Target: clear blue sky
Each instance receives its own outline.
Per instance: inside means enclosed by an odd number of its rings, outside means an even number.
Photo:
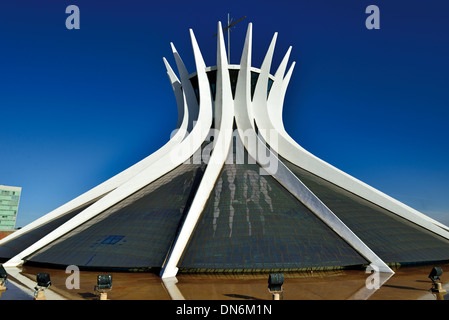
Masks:
[[[167,1],[129,0],[125,1],[45,0],[1,1],[0,9],[0,184],[21,186],[23,190],[16,226],[21,227],[90,189],[149,155],[165,143],[176,124],[177,108],[162,60],[164,56],[175,66],[170,46],[173,41],[191,72],[194,64],[188,29],[194,30],[207,65],[215,65],[217,20],[225,22],[228,12],[236,19],[247,16],[231,34],[231,62],[238,64],[248,21],[253,23],[253,65],[259,67],[274,32],[279,32],[274,65],[279,63],[289,46],[293,46],[291,60],[297,63],[287,94],[284,109],[285,127],[294,139],[309,151],[331,164],[403,202],[445,223],[449,223],[449,35],[449,4],[446,0],[396,1],[370,0],[258,1]],[[81,27],[78,31],[65,29],[66,7],[72,3],[80,7]],[[380,8],[380,30],[367,30],[365,8],[372,3]]]

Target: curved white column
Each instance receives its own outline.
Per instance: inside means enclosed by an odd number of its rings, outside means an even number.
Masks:
[[[6,262],[4,267],[16,266],[23,263],[23,259],[82,224],[154,181],[183,163],[190,158],[193,152],[200,148],[202,143],[207,137],[212,121],[212,111],[207,100],[202,100],[199,105],[199,111],[198,120],[190,133],[182,142],[178,144],[168,153],[157,159],[151,166],[144,169],[136,176],[121,185],[68,221],[60,226],[20,253]],[[192,97],[187,96],[188,92],[183,90],[184,101],[192,101]],[[196,41],[192,36],[192,44],[194,51],[198,51]],[[203,68],[203,64],[196,58],[197,68]]]
[[[2,240],[0,245],[72,210],[93,202],[84,210],[5,263],[5,267],[19,265],[28,256],[113,206],[187,161],[198,151],[209,136],[215,107],[215,128],[219,130],[214,141],[204,149],[214,147],[201,181],[178,234],[168,253],[161,272],[162,279],[176,276],[177,266],[224,165],[228,159],[233,136],[233,124],[235,120],[239,137],[249,155],[261,166],[260,174],[272,176],[328,226],[380,271],[394,273],[391,269],[312,192],[301,181],[276,155],[279,154],[288,161],[359,196],[444,237],[449,239],[449,228],[414,210],[328,164],[305,150],[290,137],[283,126],[282,111],[285,94],[294,68],[294,61],[284,77],[292,47],[287,51],[274,77],[269,74],[277,36],[275,32],[260,70],[251,66],[252,36],[252,24],[249,23],[240,65],[228,65],[221,24],[219,22],[217,42],[217,63],[216,98],[212,99],[207,73],[215,67],[206,67],[192,29],[190,33],[196,68],[196,73],[189,74],[175,47],[171,44],[179,75],[180,81],[164,57],[164,62],[176,98],[178,109],[178,130],[162,148],[135,165]],[[234,99],[232,97],[229,69],[240,69]],[[259,73],[253,98],[251,98],[251,70]],[[194,75],[198,78],[199,100],[189,79]],[[274,79],[268,98],[267,93],[269,78]]]
[[[264,166],[259,159],[259,154],[270,152],[270,161],[276,161],[278,166],[265,165],[264,169],[280,183],[293,195],[307,207],[328,226],[372,264],[376,266],[380,272],[394,273],[363,241],[359,238],[292,173],[266,146],[264,142],[259,139],[252,127],[253,120],[250,115],[258,113],[260,109],[266,107],[266,103],[261,105],[256,105],[251,103],[250,78],[251,56],[252,26],[253,25],[249,24],[241,61],[241,66],[238,79],[234,104],[235,108],[235,117],[239,134],[249,154],[261,165]],[[271,63],[272,49],[274,43],[272,42],[266,58],[261,69],[261,73],[259,76],[258,85],[261,76],[269,77],[264,70],[268,70]],[[257,150],[247,143],[246,137],[257,140]],[[259,85],[262,86],[269,81],[266,78],[262,80]],[[263,90],[256,87],[257,92],[263,95]],[[256,101],[266,101],[266,99],[252,98]]]
[[[191,205],[178,236],[170,253],[166,263],[161,272],[161,278],[168,278],[176,276],[178,270],[177,265],[193,231],[219,176],[227,157],[230,149],[232,138],[233,121],[234,117],[232,95],[226,53],[223,38],[221,23],[219,21],[218,26],[217,53],[217,72],[215,106],[216,113],[221,115],[216,121],[219,130],[218,135],[214,141],[214,147],[210,158],[200,184]],[[200,102],[207,101],[212,109],[212,103],[208,79],[204,68],[197,68],[197,75],[199,83]]]
[[[174,92],[177,103],[178,111],[178,124],[175,133],[165,145],[147,157],[130,167],[104,182],[52,211],[28,224],[24,227],[18,230],[6,237],[0,240],[1,245],[43,225],[50,221],[55,219],[67,213],[97,200],[118,187],[128,181],[153,164],[159,159],[165,155],[169,154],[171,150],[185,138],[188,127],[192,121],[189,116],[189,110],[182,93],[180,82],[164,57],[164,62],[166,66],[168,76]],[[198,107],[195,100],[195,105],[189,109],[196,110]]]
[[[182,89],[185,94],[185,96],[188,108],[190,120],[188,126],[188,131],[190,132],[194,126],[196,121],[198,121],[199,109],[199,105],[192,85],[189,79],[190,77],[188,72],[183,61],[175,47],[173,43],[170,43],[178,70],[181,82]]]
[[[294,60],[291,65],[287,73],[282,81],[282,85],[281,92],[279,98],[279,103],[270,104],[270,108],[267,109],[268,114],[268,118],[272,121],[273,125],[278,131],[283,133],[288,136],[288,135],[285,131],[282,114],[283,114],[283,105],[286,92],[292,74],[296,63]]]
[[[178,115],[177,130],[175,134],[176,136],[179,130],[181,136],[183,136],[181,140],[175,139],[179,142],[183,140],[187,133],[189,122],[189,111],[187,103],[184,100],[184,95],[183,95],[181,83],[175,74],[173,70],[167,60],[163,57],[163,61],[166,67],[168,76],[174,93],[177,104],[178,110]]]
[[[325,162],[304,149],[289,136],[282,125],[282,108],[286,87],[285,80],[288,84],[291,74],[292,67],[284,80],[283,78],[291,48],[288,51],[275,74],[275,79],[270,92],[267,102],[263,105],[260,92],[257,98],[261,104],[257,109],[257,113],[254,113],[255,119],[262,137],[273,148],[275,152],[294,164],[316,175],[390,211],[397,215],[421,226],[449,240],[449,229],[442,224],[394,199],[389,196]]]

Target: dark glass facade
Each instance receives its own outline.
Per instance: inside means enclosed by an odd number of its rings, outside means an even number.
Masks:
[[[190,164],[183,164],[172,171],[100,214],[28,257],[27,261],[65,265],[75,264],[80,267],[90,267],[139,268],[161,267],[168,251],[177,233],[178,226],[188,207],[203,173],[202,165]]]
[[[212,70],[207,72],[207,75],[209,82],[212,97],[215,101],[216,87],[216,82],[217,70]],[[235,98],[235,94],[237,82],[239,71],[238,69],[229,69],[231,88],[233,98]],[[253,97],[259,74],[258,72],[251,71],[251,99]],[[197,99],[199,102],[199,88],[198,79],[196,75],[189,79],[191,83],[195,93]],[[267,91],[267,96],[268,96],[272,86],[273,80],[269,77]]]
[[[283,161],[297,177],[331,210],[372,250],[386,263],[399,263],[404,264],[408,263],[449,260],[449,241],[434,233],[423,228],[387,210],[310,173],[285,160]]]
[[[286,270],[298,270],[320,268],[335,268],[366,264],[368,262],[335,233],[272,177],[259,174],[259,165],[247,164],[226,164],[213,190],[186,249],[178,265],[181,271],[219,271],[224,272],[235,271]]]
[[[36,228],[24,234],[1,245],[0,246],[0,259],[9,259],[18,254],[25,249],[61,225],[69,220],[88,207],[91,203],[73,210]]]
[[[368,261],[271,176],[261,174],[260,168],[245,150],[243,164],[238,164],[242,159],[236,158],[237,150],[233,150],[234,162],[225,164],[207,201],[178,265],[181,272],[249,272],[273,270],[289,271],[334,269],[367,265]],[[132,270],[145,270],[162,267],[179,232],[205,170],[205,163],[196,164],[191,158],[190,164],[183,164],[24,259],[31,262],[61,265],[76,265],[80,267],[117,268]],[[280,160],[353,232],[386,263],[413,263],[449,260],[449,241],[391,212],[286,161]],[[0,246],[0,258],[7,259],[11,258],[91,205],[89,203]],[[233,148],[242,145],[237,136]]]

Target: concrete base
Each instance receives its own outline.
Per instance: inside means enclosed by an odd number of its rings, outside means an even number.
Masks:
[[[269,291],[272,295],[272,300],[281,300],[281,295],[283,291]]]
[[[444,289],[442,287],[441,283],[435,283],[432,289],[431,290],[432,292],[439,293],[446,293],[448,292]]]
[[[46,298],[45,294],[43,290],[38,290],[37,294],[34,299],[35,300],[46,300]]]

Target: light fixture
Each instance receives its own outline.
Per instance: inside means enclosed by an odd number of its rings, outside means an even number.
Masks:
[[[432,291],[432,292],[445,293],[446,293],[446,290],[442,289],[442,286],[440,276],[441,276],[443,272],[441,268],[439,267],[433,267],[428,277],[430,278],[433,284]]]
[[[97,285],[93,287],[95,292],[100,294],[100,300],[107,300],[107,292],[112,290],[112,275],[98,275],[97,278]]]
[[[7,277],[8,275],[3,265],[0,265],[0,292],[6,290],[5,284],[6,284]]]
[[[284,275],[279,273],[274,273],[269,275],[268,282],[268,288],[269,292],[273,294],[273,300],[280,300],[280,296],[283,291]]]
[[[50,275],[47,273],[38,273],[36,277],[37,285],[35,288],[35,300],[46,300],[44,290],[51,286]]]

